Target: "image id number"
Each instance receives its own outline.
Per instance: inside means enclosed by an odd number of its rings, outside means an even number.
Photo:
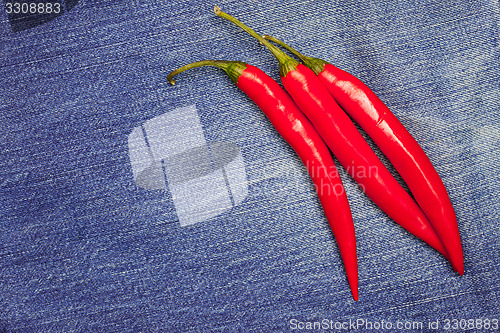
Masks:
[[[22,3],[16,2],[14,3],[6,3],[5,5],[7,14],[57,14],[61,12],[61,3],[38,3],[34,2],[30,3]]]
[[[444,319],[444,330],[450,330],[450,329],[454,330],[463,329],[461,330],[470,329],[474,329],[478,330],[482,329],[487,330],[499,330],[499,323],[498,319],[490,319],[487,318],[483,319],[467,319],[469,320],[463,319],[460,320],[456,319]]]

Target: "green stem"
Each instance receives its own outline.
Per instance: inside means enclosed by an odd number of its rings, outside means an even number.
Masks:
[[[214,66],[223,69],[233,81],[233,82],[237,83],[238,79],[246,68],[247,67],[245,63],[238,61],[211,60],[210,60],[204,60],[202,61],[194,62],[175,70],[168,74],[167,79],[173,86],[176,81],[172,78],[180,73],[190,69],[205,66]]]
[[[273,42],[281,46],[293,54],[297,57],[302,61],[304,62],[311,59],[313,58],[304,55],[295,49],[290,46],[286,44],[282,41],[272,36],[268,35],[262,35],[262,38]]]
[[[286,76],[286,74],[292,70],[295,70],[299,63],[297,61],[286,54],[278,48],[270,43],[252,29],[244,24],[234,17],[224,12],[217,6],[215,6],[214,9],[215,14],[231,22],[236,25],[249,34],[260,41],[264,45],[269,49],[279,62],[280,66],[280,72],[282,76]]]
[[[317,75],[323,71],[325,66],[328,62],[318,58],[309,57],[304,55],[277,38],[267,35],[263,35],[262,38],[269,40],[281,46],[299,58],[303,63],[317,74]]]

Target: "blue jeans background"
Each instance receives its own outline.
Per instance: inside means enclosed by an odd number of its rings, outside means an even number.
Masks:
[[[429,322],[439,320],[441,330],[450,319],[499,318],[499,158],[500,149],[499,79],[499,1],[295,1],[287,2],[219,1],[218,6],[260,32],[275,35],[306,54],[322,58],[359,77],[390,107],[425,150],[445,183],[456,211],[465,254],[465,275],[459,278],[442,256],[392,222],[344,175],[343,179],[353,213],[358,244],[360,302],[352,300],[336,244],[303,164],[253,103],[217,68],[200,68],[177,76],[177,86],[169,86],[165,75],[183,64],[209,58],[247,61],[279,80],[276,60],[262,45],[234,26],[213,14],[213,2],[175,0],[168,2],[137,0],[129,2],[81,1],[71,11],[47,23],[22,32],[12,33],[6,14],[0,13],[0,328],[7,332],[291,332],[293,322],[358,320],[396,322],[422,322],[426,332]],[[175,108],[196,104],[207,140],[237,142],[244,158],[249,188],[247,200],[218,217],[186,227],[180,227],[169,192],[145,190],[135,185],[128,155],[127,135],[146,121]]]

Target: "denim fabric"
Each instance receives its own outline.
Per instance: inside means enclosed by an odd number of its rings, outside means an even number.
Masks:
[[[498,0],[438,1],[222,1],[217,5],[260,32],[275,35],[304,53],[322,58],[359,77],[389,106],[425,150],[444,181],[457,214],[465,256],[465,276],[457,276],[443,257],[394,223],[361,192],[353,180],[341,172],[357,229],[360,302],[352,301],[338,249],[304,166],[258,108],[217,68],[200,68],[178,75],[176,87],[168,84],[165,77],[171,70],[190,62],[209,58],[247,61],[279,80],[278,66],[272,55],[254,39],[213,13],[213,2],[177,0],[81,1],[65,14],[26,30],[15,33],[4,10],[0,16],[0,332],[241,332],[446,331],[484,331],[488,319],[490,332],[500,318],[499,239],[500,100],[499,7]],[[149,188],[134,177],[134,146],[129,145],[130,134],[174,110],[195,105],[206,144],[226,143],[240,152],[244,167],[235,172],[247,189],[245,198],[206,218],[198,218],[182,225],[165,172],[164,162],[151,174],[158,187]],[[231,191],[230,179],[217,172],[221,185],[207,194],[211,197],[223,186]],[[315,328],[312,322],[331,323],[334,329]],[[156,161],[144,155],[145,169]],[[68,9],[77,2],[64,1]]]

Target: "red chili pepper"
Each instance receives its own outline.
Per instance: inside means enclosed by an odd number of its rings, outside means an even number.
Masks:
[[[235,24],[257,39],[268,48],[279,61],[281,78],[284,86],[299,108],[304,112],[338,160],[356,181],[364,188],[367,195],[385,212],[395,221],[411,233],[423,240],[446,257],[448,256],[436,233],[425,215],[416,203],[394,178],[368,145],[349,118],[339,106],[321,82],[311,70],[285,54],[254,31],[229,14],[223,12],[216,6],[214,10],[217,15],[226,19]],[[376,169],[376,173],[368,177],[355,169],[362,170],[371,170]]]
[[[321,59],[305,56],[279,40],[270,36],[263,36],[264,38],[277,43],[299,57],[306,66],[313,70],[330,93],[343,109],[361,126],[380,148],[394,166],[409,187],[416,200],[430,221],[449,255],[452,266],[462,276],[464,272],[463,252],[455,213],[443,182],[426,154],[417,142],[404,126],[382,101],[362,82],[352,75]]]
[[[215,66],[223,69],[236,85],[254,101],[263,111],[276,129],[297,153],[306,167],[315,185],[321,203],[330,226],[336,239],[344,264],[348,280],[354,300],[358,301],[358,278],[355,231],[351,213],[346,194],[333,160],[327,147],[310,122],[298,108],[288,94],[270,77],[256,67],[237,61],[221,61],[207,60],[193,63],[182,67],[170,73],[167,78],[171,84],[175,84],[174,76],[188,69],[203,66]]]

